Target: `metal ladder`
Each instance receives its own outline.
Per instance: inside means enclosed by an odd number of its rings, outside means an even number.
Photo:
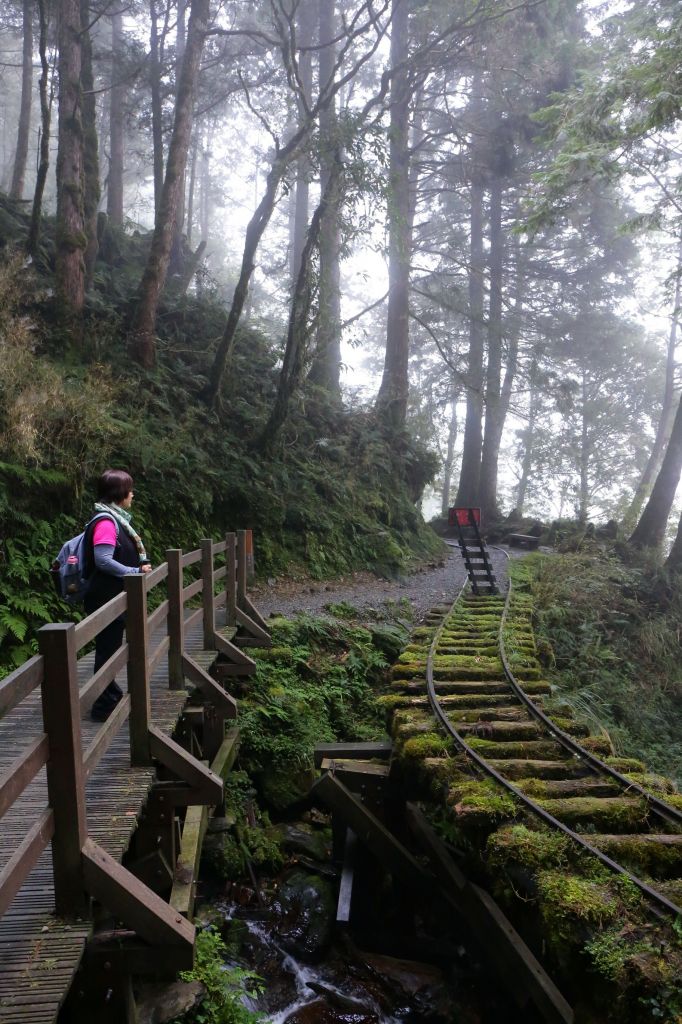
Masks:
[[[460,547],[474,595],[499,594],[498,587],[486,545],[480,534],[479,526],[476,520],[473,509],[468,508],[468,524],[462,524],[458,516],[454,516],[458,531]]]

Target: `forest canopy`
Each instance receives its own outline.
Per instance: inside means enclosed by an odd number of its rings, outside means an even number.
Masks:
[[[15,496],[17,479],[34,494],[46,489],[59,512],[79,520],[101,459],[120,460],[149,482],[148,516],[155,522],[228,526],[240,515],[265,528],[265,564],[277,564],[279,543],[312,565],[397,564],[413,540],[429,549],[415,501],[431,514],[452,504],[481,506],[487,524],[506,516],[618,521],[621,535],[678,570],[682,557],[675,495],[682,467],[682,418],[677,353],[682,251],[680,186],[681,20],[674,0],[598,3],[575,0],[270,0],[246,4],[223,0],[6,0],[0,19],[0,243],[2,247],[0,430],[4,559],[42,558],[55,533],[35,501]],[[322,529],[308,506],[295,511],[311,462],[324,469],[314,486],[335,526]],[[159,513],[172,492],[177,511]]]

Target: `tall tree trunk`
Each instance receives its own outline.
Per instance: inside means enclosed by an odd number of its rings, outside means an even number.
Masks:
[[[485,420],[479,483],[479,502],[486,522],[498,516],[497,497],[497,479],[499,452],[503,427],[501,403],[502,337],[502,288],[504,245],[502,222],[502,183],[500,177],[493,177],[490,194],[489,236],[490,240],[489,264],[490,270],[490,286],[488,328],[488,352],[486,373]]]
[[[670,572],[678,574],[682,571],[682,518],[681,516],[674,542],[665,563],[665,568]]]
[[[161,89],[161,72],[157,13],[156,0],[149,0],[149,6],[151,23],[150,32],[150,83],[152,118],[153,159],[153,171],[155,215],[159,212],[163,187],[164,171],[163,138]]]
[[[579,487],[577,516],[579,523],[586,523],[589,509],[589,469],[590,459],[589,424],[589,399],[586,367],[583,366],[581,380],[581,433],[579,455]]]
[[[518,486],[516,498],[516,505],[519,515],[523,515],[527,491],[532,465],[536,423],[539,410],[538,363],[538,351],[536,347],[532,354],[529,372],[529,412],[527,426],[523,434],[524,452],[522,462],[521,475]]]
[[[187,239],[188,245],[191,245],[193,233],[194,207],[197,174],[196,174],[199,139],[199,133],[195,131],[191,148],[190,174],[188,194],[187,221]]]
[[[470,225],[470,263],[468,273],[469,313],[469,346],[467,376],[467,399],[462,458],[459,485],[455,504],[459,506],[469,507],[478,505],[482,441],[484,325],[484,311],[483,186],[478,158],[478,147],[475,140],[472,144],[472,167]],[[478,115],[481,106],[477,91],[481,88],[479,83],[474,86],[473,123],[478,131]]]
[[[285,350],[275,402],[258,444],[265,450],[270,451],[287,417],[290,399],[302,380],[306,351],[306,342],[311,295],[312,269],[313,252],[318,243],[321,222],[327,206],[337,187],[341,167],[340,162],[331,177],[310,222],[302,254],[291,307]]]
[[[458,430],[457,404],[459,393],[457,386],[453,381],[451,399],[451,414],[448,426],[448,432],[446,454],[443,466],[443,485],[441,503],[441,512],[444,518],[448,516],[452,481],[452,474]]]
[[[191,0],[187,44],[177,94],[174,120],[160,205],[156,220],[150,253],[140,286],[140,295],[133,322],[129,344],[131,356],[142,365],[149,368],[155,364],[156,350],[154,335],[159,298],[164,285],[167,272],[174,227],[191,136],[193,105],[202,51],[208,26],[209,0]]]
[[[22,67],[22,78],[20,108],[17,141],[12,179],[10,189],[10,195],[13,199],[20,200],[23,195],[28,151],[32,100],[33,25],[32,16],[33,0],[23,0],[22,28],[23,32]]]
[[[388,232],[388,281],[389,285],[386,346],[383,375],[376,402],[377,414],[394,433],[403,429],[406,420],[409,388],[408,368],[409,356],[409,283],[411,259],[413,217],[410,196],[409,112],[410,94],[406,62],[409,50],[408,0],[392,0],[391,43],[391,65],[396,71],[391,80],[390,94]]]
[[[58,70],[59,92],[58,119],[58,148],[56,170],[57,188],[56,263],[56,289],[59,312],[61,318],[68,321],[81,315],[84,303],[85,281],[84,253],[87,245],[84,217],[84,147],[82,113],[81,71],[82,58],[80,0],[59,0],[58,13]]]
[[[651,488],[651,484],[659,470],[665,447],[669,439],[675,410],[675,382],[677,331],[680,315],[680,305],[682,297],[682,240],[678,249],[677,276],[674,294],[674,303],[667,348],[666,371],[661,413],[652,449],[630,506],[624,518],[624,524],[628,529],[634,523]]]
[[[124,38],[123,33],[123,13],[119,10],[111,15],[111,36],[112,56],[109,117],[110,151],[107,190],[107,213],[110,223],[117,227],[121,227],[123,223],[124,196],[123,189],[124,154],[124,113],[125,87],[122,81],[123,55]]]
[[[88,291],[92,286],[98,246],[97,218],[101,192],[99,176],[99,162],[97,128],[96,120],[97,116],[92,61],[92,46],[89,28],[90,16],[89,0],[80,0],[82,31],[81,35],[82,63],[81,76],[82,96],[84,195],[84,223],[87,242],[84,254],[85,270],[85,287]]]
[[[659,472],[647,503],[629,542],[633,547],[655,549],[662,545],[670,512],[682,470],[682,399],[678,404],[672,430]]]
[[[186,173],[183,173],[175,225],[172,242],[169,266],[169,273],[183,276],[183,260],[182,239],[185,217],[185,205]],[[177,9],[176,44],[176,82],[179,82],[186,43],[185,20],[185,5],[184,0],[178,0]]]
[[[200,232],[201,240],[208,242],[210,222],[211,205],[210,198],[210,153],[208,145],[208,138],[206,138],[202,146],[201,161],[201,197],[200,220]]]
[[[300,0],[297,11],[298,75],[302,96],[298,96],[298,111],[297,128],[306,121],[311,104],[312,88],[312,50],[314,31],[314,16],[312,0]],[[297,282],[303,250],[306,243],[308,228],[310,160],[304,151],[299,155],[296,165],[296,172],[294,192],[293,227],[290,274],[293,292]],[[333,8],[333,2],[327,1]]]
[[[39,81],[39,89],[41,116],[41,125],[39,162],[32,208],[31,220],[26,248],[28,253],[34,258],[37,253],[41,222],[43,194],[49,166],[49,149],[51,122],[51,97],[49,93],[50,70],[47,57],[49,0],[38,0],[39,20],[39,50],[41,66],[41,75]]]
[[[319,321],[316,353],[308,379],[321,387],[334,399],[340,399],[341,325],[340,250],[341,246],[340,213],[342,198],[340,191],[331,196],[320,225],[319,252]],[[319,0],[319,78],[320,92],[328,87],[334,72],[335,50],[333,43],[335,5],[333,0]],[[320,112],[320,191],[325,193],[333,168],[337,122],[335,104],[331,104]]]

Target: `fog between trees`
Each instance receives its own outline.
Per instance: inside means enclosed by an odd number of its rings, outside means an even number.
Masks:
[[[369,404],[399,454],[406,431],[439,451],[442,460],[436,487],[443,504],[481,505],[488,520],[514,507],[528,514],[620,519],[635,546],[659,548],[678,526],[672,506],[682,467],[682,423],[677,355],[681,258],[680,126],[682,31],[677,3],[665,0],[598,5],[570,0],[423,2],[412,0],[271,0],[267,2],[63,0],[5,0],[1,22],[0,187],[33,214],[33,231],[21,243],[38,267],[52,274],[64,347],[82,352],[84,324],[121,235],[153,230],[142,278],[131,284],[126,332],[128,357],[153,373],[165,355],[160,303],[183,293],[221,300],[226,310],[220,336],[204,339],[205,377],[197,401],[228,417],[235,337],[246,322],[265,330],[282,363],[270,414],[251,440],[256,450],[272,454],[285,436],[291,409],[313,391],[337,408]],[[57,217],[54,252],[46,250],[40,218]],[[679,534],[668,559],[674,569],[682,558]],[[364,374],[342,373],[345,352]],[[0,222],[6,254],[18,244]]]

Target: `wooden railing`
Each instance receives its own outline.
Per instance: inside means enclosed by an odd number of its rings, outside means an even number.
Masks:
[[[124,723],[128,722],[131,766],[145,766],[157,761],[191,788],[195,803],[218,804],[222,797],[222,780],[151,722],[150,681],[155,670],[167,657],[169,688],[183,690],[187,681],[198,687],[224,718],[236,718],[236,701],[185,651],[185,634],[202,621],[204,647],[233,657],[236,673],[249,671],[250,658],[216,628],[216,610],[224,606],[228,626],[242,626],[256,642],[269,642],[265,625],[246,595],[247,561],[250,539],[244,530],[217,543],[205,538],[198,549],[187,553],[175,548],[166,552],[167,561],[148,574],[125,577],[125,591],[79,623],[50,624],[39,630],[39,653],[0,682],[0,717],[7,715],[40,686],[44,732],[32,739],[0,777],[0,819],[11,809],[44,766],[47,771],[47,803],[0,872],[0,913],[2,917],[51,840],[56,913],[63,916],[85,916],[90,897],[97,898],[149,941],[164,944],[193,944],[194,928],[88,837],[85,782],[99,763]],[[79,690],[78,654],[99,632],[125,613],[127,641]],[[127,668],[128,691],[84,751],[80,720],[122,668]],[[151,614],[147,609],[148,594],[165,584],[166,593]],[[198,565],[202,576],[185,586],[184,571]],[[201,606],[195,609],[189,603],[201,595]],[[216,585],[225,582],[216,595]]]

